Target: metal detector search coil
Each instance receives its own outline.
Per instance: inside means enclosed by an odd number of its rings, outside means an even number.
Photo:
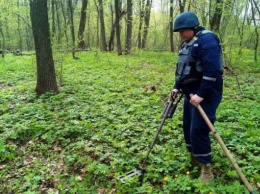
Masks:
[[[135,176],[140,177],[143,175],[143,171],[142,169],[138,167],[138,168],[132,170],[128,172],[127,172],[125,176],[119,176],[117,179],[121,181],[123,183],[125,183],[125,179],[126,180],[130,178]]]

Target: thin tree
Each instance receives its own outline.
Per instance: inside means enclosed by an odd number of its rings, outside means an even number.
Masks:
[[[179,3],[180,13],[183,13],[185,9],[186,1],[187,0],[179,0]]]
[[[67,32],[67,22],[68,24],[67,20],[66,15],[64,2],[62,1],[60,1],[61,5],[60,3],[61,6],[63,19],[64,20],[63,24],[64,22],[64,33],[66,40],[66,45],[69,45],[69,40]]]
[[[125,54],[130,54],[131,50],[132,34],[132,0],[127,0],[127,24],[126,39]]]
[[[100,33],[99,27],[100,21],[99,23],[100,19],[99,20],[100,15],[99,6],[97,2],[95,1],[97,0],[94,0],[94,1],[97,11],[96,26],[97,31],[95,32],[97,32],[96,35],[96,46],[99,47],[100,47],[100,42],[99,44],[100,40],[100,38],[99,31]]]
[[[252,11],[252,19],[255,27],[255,31],[254,29],[256,36],[254,48],[254,60],[256,64],[257,62],[257,53],[259,41],[259,37],[258,26],[256,19],[257,21],[256,14],[257,10],[259,15],[260,15],[260,11],[255,1],[254,0],[250,0],[252,8],[251,7]]]
[[[242,55],[242,42],[243,44],[244,35],[245,31],[244,31],[246,19],[247,12],[249,11],[248,8],[249,5],[249,1],[247,1],[245,7],[245,13],[243,19],[238,17],[236,17],[236,21],[238,32],[239,38],[240,36],[239,41],[239,52],[238,50],[239,55]],[[243,20],[242,21],[242,22],[239,21]]]
[[[115,22],[116,33],[117,45],[117,49],[118,55],[122,55],[121,39],[120,26],[120,20],[121,10],[122,4],[121,0],[115,0],[115,13],[116,17]]]
[[[47,0],[30,0],[30,14],[32,26],[33,35],[34,39],[36,55],[37,65],[37,79],[36,92],[38,96],[47,92],[58,92],[58,88],[57,84],[56,79],[54,64],[52,52],[51,41],[50,29],[48,19],[48,15]]]
[[[152,0],[151,1],[149,0],[146,1],[145,11],[145,15],[144,19],[145,23],[142,42],[142,47],[143,49],[146,48],[146,45],[148,33],[150,21],[150,17],[152,2]]]
[[[257,10],[259,17],[260,15],[260,8],[258,7],[260,7],[256,2],[255,0],[252,0],[250,1],[252,6],[253,7]]]
[[[51,0],[51,7],[52,21],[52,37],[54,37],[56,32],[56,28],[55,17],[55,1],[53,0]]]
[[[59,46],[61,43],[61,37],[62,39],[61,30],[62,32],[61,27],[61,23],[59,11],[59,7],[61,4],[61,2],[57,2],[56,0],[55,6],[56,20],[57,21],[58,35],[57,39]]]
[[[138,41],[137,39],[138,43],[138,48],[140,48],[141,50],[142,46],[142,37],[141,33],[142,35],[142,31],[144,16],[144,8],[145,0],[140,0],[139,3],[140,13],[139,18],[139,22],[138,37]]]
[[[2,46],[1,44],[2,48],[2,54],[1,52],[2,58],[4,58],[5,52],[5,37],[2,29],[2,25],[0,21],[0,33],[2,37]]]
[[[77,57],[75,55],[75,43],[76,39],[75,36],[74,21],[74,12],[72,4],[72,0],[68,0],[68,4],[69,14],[70,18],[69,16],[70,22],[71,37],[72,39],[72,53],[73,59],[77,59]]]
[[[126,13],[125,11],[121,11],[118,7],[117,9],[116,6],[119,6],[115,4],[115,12],[119,11],[118,12],[119,15],[115,14],[116,16],[114,23],[113,20],[113,14],[112,17],[112,24],[110,36],[109,43],[109,51],[112,51],[114,48],[114,40],[115,32],[118,30],[116,30],[118,27],[119,35],[119,39],[120,45],[116,45],[119,47],[120,47],[121,53],[122,54],[121,44],[120,37],[120,21],[122,18]],[[117,0],[116,0],[117,2],[119,1]],[[111,11],[112,14],[113,11]],[[118,54],[120,55],[119,52]],[[111,9],[112,10],[112,6]]]
[[[216,0],[216,2],[213,15],[212,19],[210,21],[210,27],[212,31],[216,31],[218,32],[219,30],[222,14],[224,5],[223,0]]]
[[[79,38],[78,48],[83,49],[87,48],[86,47],[86,45],[84,39],[84,34],[86,23],[86,19],[87,19],[86,15],[87,5],[88,1],[86,0],[82,0],[81,15],[80,19],[80,23],[78,33],[78,40]]]
[[[170,40],[171,52],[174,52],[174,48],[173,33],[173,1],[175,0],[170,0],[170,19],[169,24],[170,36]]]
[[[19,13],[18,15],[18,19],[17,17],[18,21],[18,24],[17,29],[19,37],[19,50],[17,54],[22,54],[23,47],[22,44],[22,37],[21,24],[21,20],[19,16]],[[17,1],[18,9],[19,10],[20,5],[20,1],[19,0]]]
[[[114,5],[110,4],[111,16],[111,28],[109,42],[108,46],[109,50],[109,51],[113,51],[114,49],[114,44],[115,28],[116,22],[114,22],[114,11],[113,6]]]
[[[100,47],[101,51],[107,51],[106,36],[105,29],[104,14],[103,4],[103,0],[99,0],[98,3],[99,1],[99,14],[100,24],[101,40],[101,46],[100,44],[101,48]]]
[[[91,14],[89,10],[87,18],[88,16],[89,19],[87,21],[87,25],[88,29],[87,27],[88,30],[86,34],[87,34],[87,40],[88,48],[90,49],[91,46],[90,41],[91,43],[90,38],[91,37],[93,37],[94,40],[94,36],[91,36],[91,31],[90,22]],[[90,1],[89,3],[89,8],[90,6]]]

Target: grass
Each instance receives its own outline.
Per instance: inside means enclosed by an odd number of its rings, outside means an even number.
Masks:
[[[136,51],[129,56],[118,56],[114,53],[103,53],[95,51],[81,53],[77,53],[79,60],[73,60],[69,54],[63,53],[55,53],[55,60],[57,79],[60,86],[60,93],[56,95],[46,94],[37,99],[34,91],[36,84],[36,61],[34,56],[14,56],[8,55],[0,61],[0,138],[0,193],[132,193],[245,193],[246,189],[218,144],[212,136],[212,147],[214,155],[214,173],[216,177],[209,185],[205,186],[197,179],[199,168],[191,169],[188,154],[185,148],[181,126],[182,107],[179,106],[173,119],[167,120],[158,141],[153,150],[148,162],[143,185],[139,186],[136,179],[130,181],[125,184],[118,183],[115,178],[136,167],[144,157],[156,131],[160,123],[160,117],[169,93],[173,86],[176,54],[168,53]],[[217,112],[218,119],[215,125],[216,129],[235,158],[247,178],[256,191],[260,180],[260,148],[259,137],[260,120],[259,74],[251,71],[240,71],[236,73],[239,83],[232,74],[226,73],[225,79],[223,100]]]

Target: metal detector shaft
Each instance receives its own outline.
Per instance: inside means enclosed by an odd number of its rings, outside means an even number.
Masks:
[[[167,118],[163,118],[159,127],[155,136],[154,137],[152,144],[151,144],[147,154],[144,160],[143,161],[141,168],[143,169],[150,154],[152,149],[154,146],[158,137],[160,132],[161,132],[162,127],[166,119]]]
[[[219,143],[221,147],[227,156],[230,161],[237,172],[240,178],[243,182],[246,187],[247,187],[248,191],[252,194],[254,194],[254,192],[251,186],[241,170],[238,165],[236,161],[232,156],[230,152],[227,148],[223,141],[222,140],[220,136],[217,132],[209,119],[204,111],[200,105],[198,105],[197,108],[200,113],[210,129],[213,133],[213,134]],[[190,96],[192,97],[193,95],[191,94]]]
[[[175,104],[173,104],[174,99],[172,98],[170,98],[167,102],[164,110],[162,114],[162,119],[159,127],[156,134],[155,135],[152,143],[151,144],[147,154],[141,166],[141,169],[144,169],[144,167],[149,156],[151,152],[152,148],[153,148],[160,133],[164,124],[166,119],[168,118],[172,118],[173,115],[177,107],[177,105],[180,101],[183,95],[182,93],[181,95]]]

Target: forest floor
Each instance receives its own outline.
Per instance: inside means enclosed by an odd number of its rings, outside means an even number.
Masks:
[[[165,52],[152,52],[136,51],[128,56],[119,56],[115,53],[103,53],[96,51],[82,52],[77,54],[79,60],[73,60],[70,54],[66,53],[55,54],[55,64],[60,93],[55,95],[48,93],[37,98],[34,91],[36,86],[36,60],[34,55],[16,56],[8,55],[0,60],[0,193],[23,193],[27,194],[42,193],[56,194],[61,193],[100,193],[158,193],[165,194],[178,193],[193,194],[246,193],[246,188],[240,180],[235,170],[217,142],[212,135],[212,147],[214,164],[213,171],[216,177],[209,185],[203,185],[197,178],[199,174],[199,167],[191,168],[188,152],[186,150],[182,132],[182,107],[180,103],[173,118],[167,119],[158,140],[147,162],[146,173],[143,178],[143,184],[139,185],[136,178],[130,180],[123,184],[116,178],[139,165],[146,154],[160,123],[163,109],[173,85],[176,58],[176,54]],[[233,72],[226,71],[224,77],[224,90],[223,99],[217,112],[217,120],[214,126],[256,192],[260,192],[260,94],[260,66],[242,62],[228,68]]]

